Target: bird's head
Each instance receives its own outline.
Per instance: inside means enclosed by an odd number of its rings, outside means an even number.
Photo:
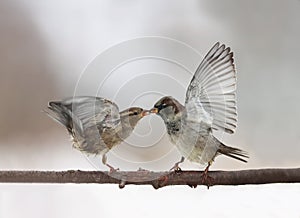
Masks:
[[[121,120],[129,125],[133,128],[135,127],[139,120],[150,113],[148,110],[144,110],[143,108],[137,107],[132,107],[130,108],[125,110],[121,112],[120,113]]]
[[[166,122],[174,120],[178,117],[180,117],[181,113],[184,109],[184,106],[180,104],[177,100],[172,97],[168,96],[161,98],[160,100],[156,102],[154,106],[150,111],[150,113],[154,113],[162,117],[162,119]]]

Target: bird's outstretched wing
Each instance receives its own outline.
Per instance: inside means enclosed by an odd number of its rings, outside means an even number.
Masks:
[[[65,99],[62,101],[54,101],[49,103],[49,109],[55,112],[56,117],[49,115],[67,127],[68,122],[72,127],[76,129],[78,133],[83,133],[86,129],[91,128],[103,129],[105,127],[109,128],[113,128],[117,126],[120,122],[120,117],[119,110],[118,106],[114,103],[106,99],[98,97],[81,96],[79,97],[73,97]]]
[[[236,73],[234,63],[233,54],[228,46],[222,45],[218,42],[211,49],[204,58],[198,67],[191,81],[186,93],[186,99],[185,101],[186,109],[193,108],[191,118],[201,117],[204,109],[208,116],[204,119],[208,119],[212,121],[211,127],[216,130],[222,130],[228,133],[234,133],[237,123],[236,96]]]

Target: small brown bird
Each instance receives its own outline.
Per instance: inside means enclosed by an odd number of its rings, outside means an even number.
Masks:
[[[119,144],[130,135],[140,119],[141,119],[150,112],[138,107],[132,107],[121,112],[116,104],[106,99],[98,97],[73,97],[75,98],[70,98],[60,101],[55,101],[49,102],[48,108],[45,112],[52,118],[67,128],[67,130],[72,137],[73,147],[87,154],[102,155],[102,160],[103,164],[109,167],[111,172],[115,170],[112,166],[107,163],[106,153],[113,147]]]
[[[191,81],[186,93],[186,98],[184,106],[172,97],[163,97],[155,104],[153,109],[151,109],[151,113],[155,113],[162,118],[166,126],[167,132],[172,143],[175,144],[182,156],[181,160],[175,164],[172,169],[180,169],[179,164],[183,162],[185,158],[193,162],[204,164],[208,164],[203,175],[204,180],[207,180],[209,167],[216,156],[222,154],[241,161],[248,162],[243,158],[248,158],[247,154],[240,149],[227,146],[214,137],[213,130],[220,130],[231,134],[235,131],[237,122],[236,99],[236,73],[234,64],[233,53],[223,45],[216,43],[207,54],[197,69]]]

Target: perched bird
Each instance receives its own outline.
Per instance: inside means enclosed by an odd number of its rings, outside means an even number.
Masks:
[[[130,135],[140,119],[149,114],[149,111],[143,109],[138,107],[132,107],[121,112],[116,104],[106,99],[98,97],[73,97],[75,98],[70,98],[60,101],[55,101],[49,102],[48,108],[45,112],[52,118],[67,128],[67,130],[72,137],[73,147],[87,154],[102,155],[102,160],[103,164],[109,167],[111,172],[115,170],[112,166],[107,163],[106,153],[113,147],[119,144]]]
[[[236,97],[236,72],[234,64],[233,54],[228,46],[227,48],[218,42],[212,47],[198,67],[188,87],[186,94],[185,104],[183,105],[172,97],[164,97],[159,100],[149,112],[154,113],[163,119],[171,142],[176,146],[182,156],[181,160],[175,164],[172,169],[180,170],[179,164],[183,162],[185,158],[192,162],[204,164],[208,164],[205,170],[202,178],[208,179],[208,170],[215,157],[221,154],[245,162],[248,157],[245,152],[237,148],[227,146],[220,141],[213,135],[213,131],[217,130],[232,134],[235,131],[237,122]]]

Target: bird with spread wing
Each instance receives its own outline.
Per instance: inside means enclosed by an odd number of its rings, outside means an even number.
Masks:
[[[161,98],[154,106],[151,110],[151,113],[155,113],[163,119],[171,142],[176,146],[182,156],[181,160],[175,164],[172,169],[179,170],[179,164],[183,162],[185,158],[192,162],[204,164],[208,164],[205,170],[202,179],[208,180],[208,170],[215,157],[221,154],[245,162],[248,155],[243,151],[237,148],[227,146],[220,141],[213,135],[213,131],[222,131],[231,134],[235,131],[237,124],[236,93],[236,72],[234,63],[233,54],[228,47],[217,42],[211,49],[204,58],[198,67],[188,87],[186,94],[185,104],[183,105],[174,98],[169,96]]]
[[[102,160],[103,164],[109,167],[111,172],[115,170],[112,166],[107,163],[106,153],[115,146],[119,144],[130,136],[140,119],[149,114],[148,111],[138,107],[132,107],[121,112],[116,104],[106,99],[98,97],[80,96],[78,97],[68,98],[61,101],[55,101],[49,102],[48,109],[44,111],[52,118],[67,128],[67,130],[72,137],[73,147],[87,154],[102,155]]]

